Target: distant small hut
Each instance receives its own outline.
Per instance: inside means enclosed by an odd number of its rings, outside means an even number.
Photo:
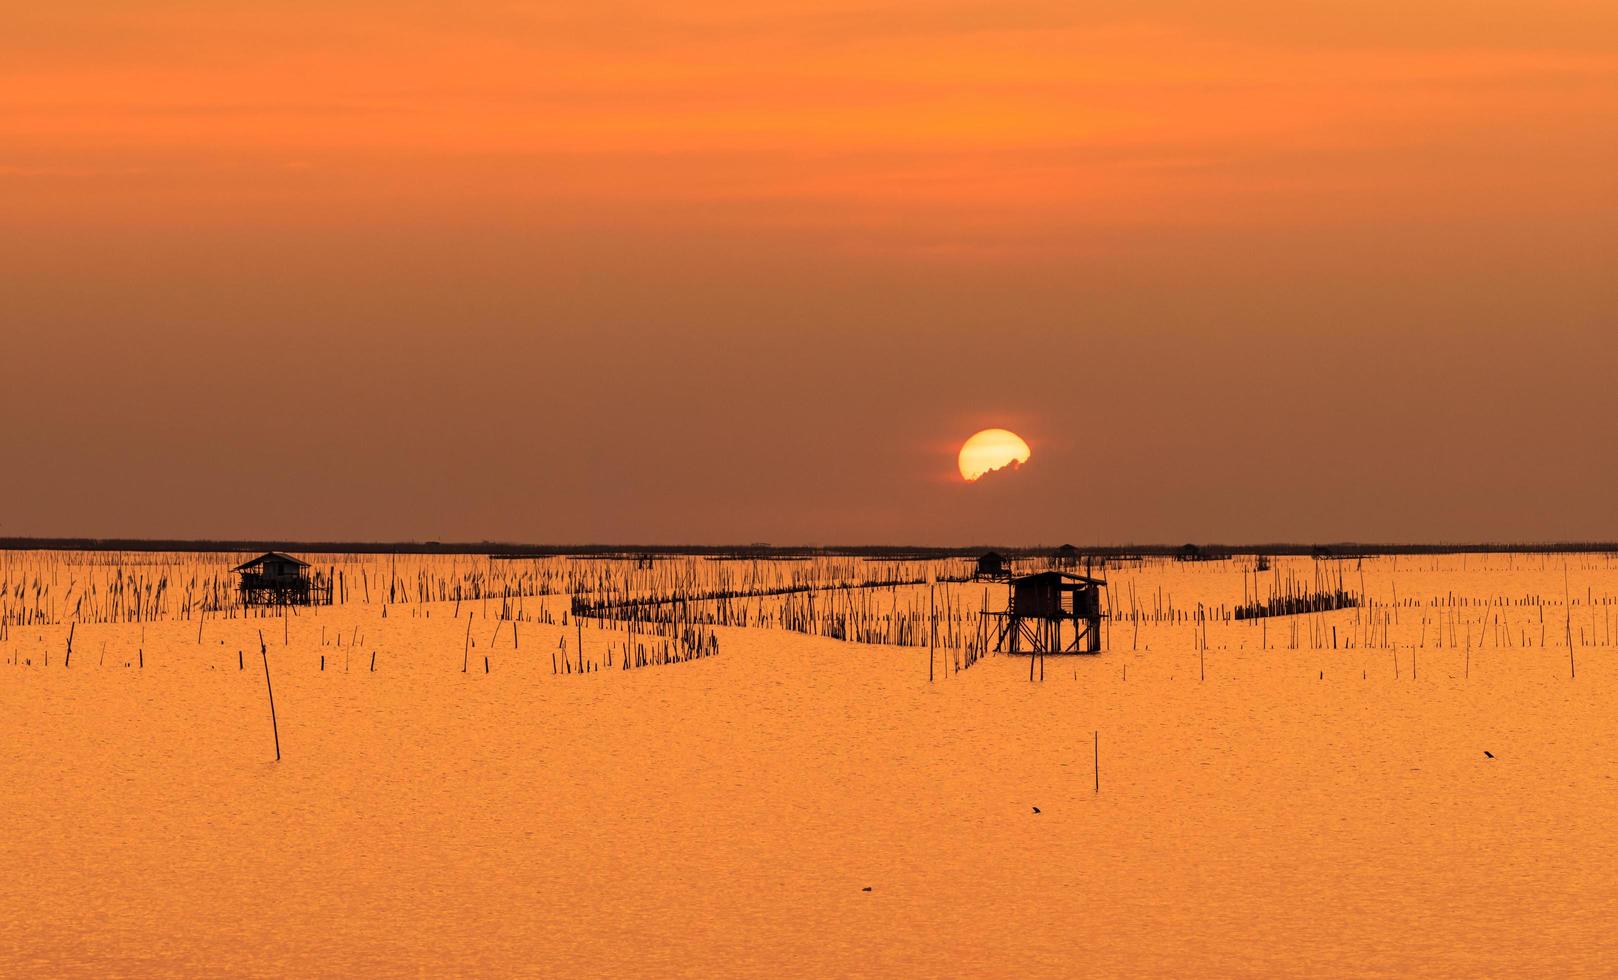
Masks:
[[[1017,654],[1022,652],[1055,654],[1070,653],[1096,654],[1100,652],[1102,615],[1100,596],[1107,583],[1103,579],[1054,571],[1047,571],[1011,579],[1008,609],[1002,613],[988,613],[1000,619],[995,638],[995,649]],[[1071,637],[1064,637],[1064,624],[1071,624]]]
[[[1179,561],[1198,561],[1203,560],[1205,556],[1202,548],[1195,544],[1191,543],[1187,543],[1179,549],[1176,556]]]
[[[1000,579],[1006,577],[1005,559],[1000,553],[989,551],[977,558],[975,577],[979,579]]]
[[[329,581],[312,571],[310,564],[295,557],[279,552],[269,552],[236,567],[233,571],[240,575],[240,594],[244,605],[303,605],[328,604],[331,600],[331,589]]]
[[[1071,568],[1077,566],[1080,555],[1079,549],[1071,544],[1063,544],[1055,550],[1053,556],[1056,566],[1062,568]]]

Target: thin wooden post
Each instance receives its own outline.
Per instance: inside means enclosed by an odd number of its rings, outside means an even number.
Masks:
[[[1093,735],[1093,756],[1095,787],[1095,793],[1099,794],[1099,733],[1097,729]]]
[[[261,642],[261,655],[263,659],[268,699],[272,717],[272,731],[275,743],[276,761],[280,760],[281,756],[278,735],[278,726],[273,699],[273,693],[267,659],[267,650],[263,648]]]
[[[1564,608],[1566,619],[1566,636],[1569,649],[1570,669],[1570,679],[1576,679],[1576,668],[1575,655],[1571,630],[1571,605],[1568,586],[1568,575],[1566,559],[1564,557]]]

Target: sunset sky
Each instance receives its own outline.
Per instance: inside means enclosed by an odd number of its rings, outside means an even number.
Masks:
[[[430,3],[407,0],[62,0],[8,6],[0,28],[0,534],[485,539],[543,542],[1003,543],[1617,538],[1618,409],[1618,3],[1559,0],[1183,0],[912,0]],[[966,485],[955,470],[961,440],[990,425],[1016,430],[1034,449],[1028,466]]]

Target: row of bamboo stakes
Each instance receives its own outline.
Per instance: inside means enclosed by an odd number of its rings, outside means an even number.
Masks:
[[[430,605],[449,602],[456,618],[468,603],[499,620],[558,623],[555,606],[539,603],[531,614],[526,600],[564,593],[572,598],[560,621],[583,616],[612,631],[628,622],[628,637],[610,655],[614,667],[675,661],[717,648],[716,627],[778,629],[869,645],[943,648],[967,667],[992,648],[992,629],[983,615],[1003,608],[1005,586],[967,581],[960,560],[884,562],[872,578],[873,562],[836,558],[781,562],[759,561],[564,559],[501,560],[420,556],[335,556],[327,564],[336,603],[381,605],[381,613],[432,617]],[[1351,560],[1258,563],[1238,559],[1176,564],[1179,588],[1198,587],[1233,572],[1241,579],[1241,602],[1179,601],[1160,583],[1141,591],[1164,562],[1136,561],[1105,592],[1105,647],[1117,650],[1120,628],[1128,630],[1129,650],[1142,649],[1142,627],[1189,626],[1197,645],[1209,645],[1211,628],[1240,625],[1247,631],[1218,638],[1226,645],[1249,645],[1256,630],[1260,649],[1350,649],[1399,645],[1462,647],[1618,646],[1618,594],[1573,594],[1565,581],[1562,595],[1531,591],[1400,596],[1395,568],[1439,569],[1441,558],[1400,556],[1373,568],[1392,595],[1378,599],[1365,585],[1366,562]],[[0,643],[16,629],[50,625],[191,620],[282,617],[288,610],[241,607],[235,603],[231,556],[127,554],[127,567],[111,555],[29,552],[0,557]],[[1449,564],[1496,571],[1611,570],[1610,556],[1529,555],[1453,556]],[[557,662],[582,669],[575,650]]]

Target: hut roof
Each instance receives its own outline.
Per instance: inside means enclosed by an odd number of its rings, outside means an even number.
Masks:
[[[297,558],[284,553],[271,551],[236,567],[232,571],[246,571],[260,566],[271,561],[279,561],[289,563],[301,568],[308,567],[308,563]]]
[[[1107,584],[1104,579],[1058,571],[1045,571],[1017,577],[1012,579],[1013,585],[1029,582],[1041,582],[1051,583],[1064,580],[1090,586],[1103,586]]]

